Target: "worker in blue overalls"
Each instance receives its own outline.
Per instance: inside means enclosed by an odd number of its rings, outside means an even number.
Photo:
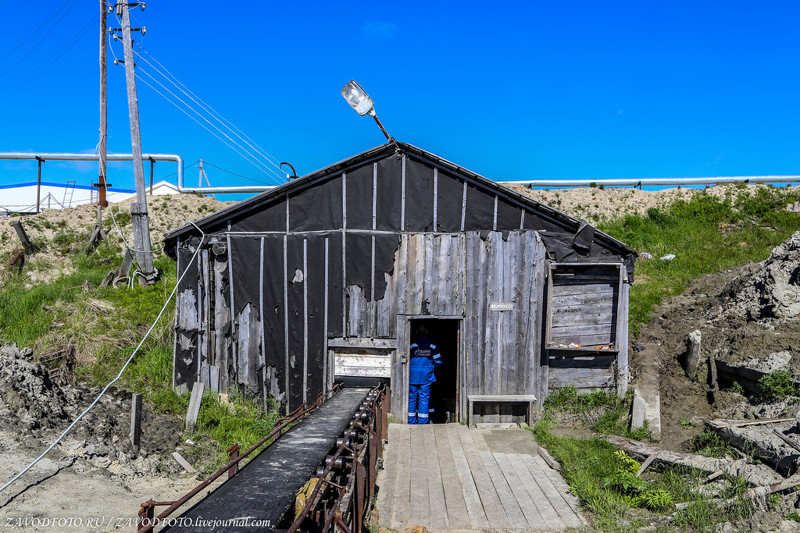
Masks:
[[[441,355],[437,347],[427,335],[427,328],[424,324],[420,324],[410,346],[409,385],[409,407],[408,424],[427,424],[429,420],[429,405],[431,385],[435,380],[434,370],[442,364]]]

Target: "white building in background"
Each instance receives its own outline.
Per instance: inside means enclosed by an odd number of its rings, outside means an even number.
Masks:
[[[40,195],[40,210],[68,208],[98,202],[98,192],[97,188],[84,185],[55,183],[42,181]],[[10,213],[36,213],[37,186],[36,182],[18,184],[0,185],[0,216],[6,216]],[[120,202],[135,197],[135,189],[108,188],[107,193],[108,202]],[[161,181],[153,185],[152,192],[153,196],[179,194],[178,187],[166,181]],[[147,195],[151,195],[151,190],[148,186]]]

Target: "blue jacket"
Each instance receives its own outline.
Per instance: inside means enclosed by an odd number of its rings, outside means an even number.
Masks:
[[[432,383],[436,381],[434,373],[434,369],[442,364],[441,355],[436,345],[425,335],[418,335],[412,342],[410,349],[409,383],[413,385],[420,385]]]

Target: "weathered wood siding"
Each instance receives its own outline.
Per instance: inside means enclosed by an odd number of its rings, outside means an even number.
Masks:
[[[509,232],[504,239],[501,232],[492,232],[483,237],[477,232],[466,233],[466,322],[462,339],[464,344],[463,389],[461,405],[461,418],[466,417],[466,397],[471,394],[533,394],[543,402],[547,391],[547,374],[541,364],[542,334],[542,306],[546,271],[545,248],[536,232]],[[476,404],[487,421],[512,421],[524,415],[515,413],[510,406]],[[511,310],[493,310],[493,304],[511,304]]]
[[[175,249],[182,278],[177,303],[174,386],[184,390],[199,379],[209,388],[224,393],[236,390],[277,399],[289,411],[314,398],[330,384],[332,371],[328,339],[397,339],[397,356],[392,364],[393,379],[405,379],[402,357],[407,343],[409,317],[441,317],[461,320],[460,415],[465,416],[466,394],[534,394],[544,400],[548,383],[547,358],[542,339],[546,330],[552,342],[611,343],[622,323],[618,305],[623,299],[608,280],[594,279],[590,286],[564,282],[550,287],[558,313],[545,313],[546,249],[557,262],[587,262],[602,256],[604,261],[633,264],[629,255],[584,231],[578,240],[578,222],[442,160],[433,160],[411,150],[388,150],[331,168],[328,174],[294,182],[231,211],[213,215],[177,238]],[[492,303],[514,302],[512,310],[490,310]],[[198,226],[205,233],[202,251],[193,255],[200,240]],[[212,241],[227,248],[210,251]],[[543,317],[549,317],[551,327],[544,328]]]
[[[590,267],[582,266],[570,267],[561,265],[552,270],[552,297],[550,346],[577,344],[584,346],[598,346],[614,344],[616,340],[617,314],[620,285],[619,267]]]
[[[624,270],[618,265],[557,264],[551,266],[548,288],[548,317],[545,335],[548,351],[548,380],[550,389],[572,386],[581,391],[600,389],[616,389],[622,394],[627,387],[627,288]],[[624,372],[619,365],[620,355],[624,357]]]

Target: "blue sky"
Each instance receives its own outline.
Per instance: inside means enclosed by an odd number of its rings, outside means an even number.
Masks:
[[[797,2],[587,2],[309,2],[152,2],[144,12],[135,9],[133,26],[147,26],[147,34],[136,44],[278,160],[292,162],[301,175],[385,142],[372,120],[355,114],[338,93],[343,83],[355,78],[373,96],[380,119],[395,138],[421,147],[493,179],[579,179],[800,174],[800,104],[798,98],[800,59],[795,35],[800,6]],[[44,0],[4,3],[0,27],[0,151],[94,152],[98,139],[97,0]],[[147,152],[178,153],[189,164],[199,159],[260,182],[273,181],[142,83],[139,88],[143,148]],[[109,65],[109,151],[131,151],[123,66]],[[46,163],[45,180],[88,182],[96,179],[96,164]],[[0,163],[0,184],[35,179],[35,163]],[[247,185],[253,182],[207,167],[212,185]],[[116,165],[109,180],[116,186],[131,187],[134,178],[129,167]],[[164,162],[156,165],[156,179],[172,173],[175,168]],[[187,183],[197,183],[196,169],[188,169]],[[64,49],[84,28],[86,32],[72,47]],[[159,75],[140,60],[139,67]],[[121,59],[121,43],[112,46]]]

